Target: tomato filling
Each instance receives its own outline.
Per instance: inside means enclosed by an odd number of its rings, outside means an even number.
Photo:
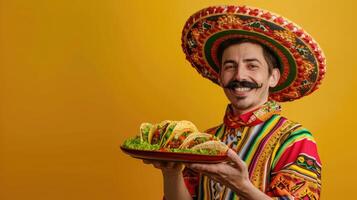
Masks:
[[[154,131],[153,136],[151,142],[151,144],[158,144],[161,140],[163,133],[165,133],[165,131],[167,127],[170,124],[166,123],[168,124],[163,125],[165,126],[159,127]]]
[[[196,145],[209,141],[214,140],[211,136],[210,138],[204,137],[198,137],[194,139],[189,143],[188,148],[190,148]]]
[[[179,148],[179,147],[187,137],[188,136],[190,132],[188,131],[189,132],[185,132],[178,137],[177,138],[175,137],[170,141],[168,143],[168,148]]]

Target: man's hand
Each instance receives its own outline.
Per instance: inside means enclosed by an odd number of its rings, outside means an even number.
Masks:
[[[215,164],[186,164],[186,166],[205,175],[214,180],[233,189],[241,190],[245,188],[250,185],[249,175],[248,172],[247,167],[243,160],[241,160],[237,154],[233,150],[229,149],[227,153],[228,157],[231,161]],[[243,191],[236,191],[239,192],[245,192]]]
[[[220,183],[230,188],[240,196],[246,199],[270,199],[270,198],[253,186],[249,179],[249,175],[247,167],[244,161],[240,159],[236,152],[230,149],[229,149],[227,153],[228,157],[230,160],[229,162],[214,164],[186,164],[187,167],[199,172]]]

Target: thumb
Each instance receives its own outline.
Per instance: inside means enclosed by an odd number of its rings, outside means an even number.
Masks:
[[[230,148],[227,152],[227,155],[230,160],[234,163],[234,165],[241,169],[245,167],[245,162],[240,158],[236,152],[231,149]]]

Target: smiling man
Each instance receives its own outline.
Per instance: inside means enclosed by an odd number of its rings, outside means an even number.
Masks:
[[[206,131],[219,138],[231,148],[227,153],[230,161],[216,164],[206,164],[186,163],[184,169],[181,163],[150,162],[144,161],[162,170],[164,181],[164,195],[167,200],[202,199],[249,199],[253,200],[274,199],[319,199],[321,187],[321,162],[318,155],[316,143],[310,132],[299,124],[280,115],[281,107],[277,102],[292,101],[307,95],[316,90],[325,73],[325,58],[318,44],[305,32],[291,22],[278,15],[260,9],[243,6],[218,6],[204,9],[191,16],[185,24],[182,37],[182,46],[188,60],[197,71],[204,77],[221,86],[230,102],[227,108],[222,124]]]
[[[232,104],[236,115],[242,114],[249,111],[256,109],[268,100],[269,92],[269,88],[275,86],[278,82],[280,76],[280,72],[277,65],[276,58],[265,48],[261,45],[251,40],[245,39],[230,39],[221,44],[220,49],[218,49],[218,57],[221,64],[220,71],[220,77],[218,80],[220,84],[224,89],[226,95]]]

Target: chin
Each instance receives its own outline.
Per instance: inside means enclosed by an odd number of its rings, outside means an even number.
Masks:
[[[230,101],[233,105],[236,110],[237,111],[243,114],[244,113],[254,109],[260,106],[265,103],[266,100],[268,99],[267,96],[263,95],[259,93],[253,93],[253,91],[251,91],[243,96],[239,96],[236,94],[235,94],[228,90],[225,90],[226,95]]]
[[[265,101],[253,101],[257,99],[252,99],[252,98],[248,96],[244,98],[240,97],[234,97],[233,101],[231,101],[234,106],[236,110],[242,112],[242,114],[246,112],[248,112],[255,109],[265,103]]]
[[[233,104],[236,109],[241,110],[245,110],[251,108],[249,107],[253,107],[254,103],[250,101],[248,100],[250,99],[246,99],[249,97],[241,98],[237,98],[236,96],[236,98]]]

